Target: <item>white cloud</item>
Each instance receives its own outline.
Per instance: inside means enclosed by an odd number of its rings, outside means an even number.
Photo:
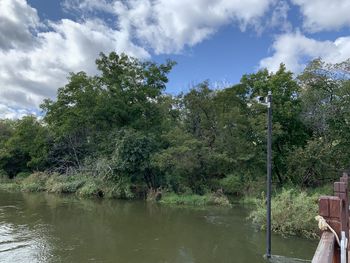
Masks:
[[[294,33],[289,33],[278,36],[275,40],[272,47],[274,53],[272,56],[262,59],[259,65],[260,68],[266,68],[272,71],[276,71],[279,67],[279,63],[284,63],[288,69],[296,73],[301,72],[304,68],[309,60],[314,58],[321,57],[324,61],[334,63],[342,62],[350,58],[350,36],[337,38],[335,41],[319,41],[305,36],[298,32]]]
[[[25,48],[32,45],[34,41],[34,39],[31,31],[35,30],[39,25],[39,18],[37,14],[37,11],[28,5],[27,5],[25,0],[0,0],[0,49],[6,50],[13,48]]]
[[[177,53],[187,46],[191,47],[210,37],[213,34],[222,26],[230,24],[238,25],[243,32],[248,26],[259,28],[262,17],[268,10],[271,4],[275,3],[275,0],[250,0],[240,1],[236,0],[232,1],[222,0],[215,1],[207,0],[193,0],[189,2],[188,0],[157,0],[104,1],[90,0],[81,1],[75,0],[66,0],[64,6],[68,9],[91,11],[98,9],[102,11],[108,12],[116,17],[117,26],[121,31],[131,32],[135,40],[153,50],[156,54],[165,53]]]
[[[34,111],[31,112],[31,111],[24,109],[14,109],[7,106],[3,104],[0,104],[0,115],[2,119],[19,119],[25,116],[30,115],[36,115],[36,112]]]
[[[111,6],[109,1],[103,0],[65,0],[62,4],[63,7],[68,11],[74,10],[78,10],[82,11],[83,10],[94,11],[94,9],[102,10],[103,11],[110,12],[111,10]]]
[[[186,0],[131,0],[127,1],[105,0],[67,0],[63,3],[63,7],[67,12],[74,10],[79,17],[78,21],[63,19],[56,21],[40,21],[37,10],[30,6],[26,0],[0,0],[0,117],[17,117],[26,112],[35,112],[44,98],[55,98],[57,88],[64,85],[69,72],[85,71],[90,74],[96,73],[95,60],[100,51],[107,53],[111,51],[124,52],[139,58],[149,58],[151,50],[158,54],[180,52],[184,47],[196,45],[213,34],[222,26],[230,24],[238,25],[243,31],[247,27],[258,28],[260,20],[276,0],[264,0],[228,1],[194,0],[190,3]],[[98,18],[103,11],[104,16],[105,22]]]
[[[128,30],[133,29],[137,38],[150,47],[157,53],[175,53],[179,52],[186,46],[193,46],[201,42],[209,37],[217,31],[221,26],[231,24],[238,24],[243,32],[247,26],[257,26],[260,18],[264,15],[268,8],[271,1],[265,0],[226,1],[194,0],[190,3],[185,0],[171,0],[149,1],[133,0],[127,4],[115,3],[114,8],[119,20],[119,26]]]
[[[50,22],[46,25],[48,30],[32,34],[28,28],[30,25],[35,31],[40,26],[36,15],[36,11],[27,5],[23,6],[24,1],[18,0],[12,0],[10,4],[4,4],[8,0],[0,0],[1,6],[8,9],[3,9],[0,14],[0,21],[4,20],[9,13],[15,24],[15,28],[19,33],[15,35],[24,37],[12,37],[0,47],[0,104],[5,105],[0,112],[0,117],[15,116],[13,110],[17,113],[19,109],[37,109],[44,98],[55,96],[57,88],[63,86],[69,72],[85,71],[90,74],[96,73],[95,60],[100,52],[110,52],[114,50],[127,53],[136,57],[142,58],[149,57],[148,51],[131,43],[128,33],[112,29],[99,19],[91,19],[80,23],[67,19],[63,19],[57,22]],[[21,6],[22,10],[30,10],[33,15],[33,19],[23,18],[20,11],[14,12],[12,8]],[[3,29],[0,22],[0,35],[6,40],[8,36],[13,36]],[[28,43],[36,43],[28,47],[21,47]],[[29,25],[28,21],[35,21]]]
[[[325,30],[330,30],[339,29],[344,26],[349,27],[350,25],[350,0],[292,0],[292,2],[300,7],[302,13],[304,18],[304,22],[303,24],[304,28],[312,32],[320,31]]]
[[[270,28],[275,28],[283,32],[287,32],[291,31],[293,25],[289,22],[288,17],[288,12],[290,8],[287,2],[282,0],[282,1],[277,2],[273,10],[269,21],[268,22],[267,26]]]

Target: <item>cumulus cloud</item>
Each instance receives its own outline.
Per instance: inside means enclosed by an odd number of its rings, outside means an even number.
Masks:
[[[68,12],[72,11],[85,12],[83,11],[93,12],[96,10],[98,10],[106,12],[111,12],[112,10],[112,4],[110,4],[114,1],[100,0],[66,0],[62,2],[62,7]]]
[[[276,71],[279,67],[280,63],[284,63],[288,69],[296,73],[301,72],[305,67],[307,62],[314,58],[321,57],[325,62],[336,63],[347,60],[350,56],[350,36],[342,37],[338,38],[334,41],[320,41],[307,37],[299,32],[294,33],[289,33],[283,34],[277,37],[272,45],[273,55],[265,58],[260,61],[259,68],[266,68],[272,71]]]
[[[293,25],[289,22],[288,17],[288,12],[290,8],[287,2],[285,1],[278,1],[275,5],[269,20],[268,19],[267,27],[272,28],[276,28],[283,32],[287,32],[291,31]]]
[[[177,53],[187,46],[191,47],[210,37],[222,26],[230,24],[238,25],[243,32],[248,27],[260,27],[260,20],[268,10],[271,4],[275,3],[275,0],[255,0],[235,1],[217,0],[219,1],[203,0],[192,0],[190,3],[186,0],[157,0],[104,1],[88,0],[83,1],[73,0],[66,0],[64,5],[67,9],[91,11],[98,9],[105,12],[108,12],[116,17],[116,24],[119,30],[131,32],[134,38],[143,45],[153,50],[156,54],[165,53]]]
[[[32,45],[34,41],[33,33],[39,25],[39,18],[36,10],[28,5],[25,0],[1,0],[0,3],[0,49],[7,50],[13,48],[25,48]]]
[[[294,4],[299,6],[301,11],[303,15],[304,20],[303,24],[304,28],[312,32],[320,31],[325,30],[332,30],[350,26],[350,1],[348,0],[291,0]]]
[[[38,27],[40,26],[36,11],[22,0],[0,0],[2,10],[0,14],[0,21],[8,21],[7,16],[11,16],[16,31],[20,33],[12,34],[8,33],[9,29],[3,30],[0,23],[0,40],[5,39],[4,43],[0,47],[0,104],[5,105],[0,112],[0,117],[14,116],[14,112],[24,112],[17,109],[35,110],[44,98],[55,96],[57,88],[64,85],[69,72],[85,71],[90,74],[96,74],[96,68],[94,62],[100,51],[109,52],[115,50],[119,52],[125,52],[136,57],[143,58],[149,57],[148,51],[131,43],[127,32],[120,31],[112,29],[99,19],[89,19],[79,23],[68,19],[63,19],[57,22],[47,22],[47,30],[40,32]],[[27,9],[27,14],[32,14],[33,18],[23,18],[23,11]],[[22,11],[12,9],[21,7]],[[34,43],[29,49],[28,43]],[[31,30],[38,30],[34,34]],[[29,21],[34,21],[30,25]],[[5,109],[9,110],[5,114]],[[6,22],[7,27],[10,23]]]
[[[85,71],[90,74],[96,74],[95,59],[101,51],[107,53],[112,51],[123,52],[139,58],[150,58],[150,51],[157,54],[180,52],[184,47],[196,45],[216,32],[223,25],[234,24],[244,30],[248,27],[258,28],[260,20],[276,0],[217,1],[205,0],[194,0],[190,3],[186,0],[131,0],[127,1],[105,0],[67,0],[62,3],[63,9],[73,15],[75,10],[78,20],[64,19],[56,21],[40,21],[37,10],[29,5],[26,0],[0,0],[0,117],[19,117],[26,113],[37,112],[38,107],[44,98],[54,98],[57,88],[64,85],[69,72]]]

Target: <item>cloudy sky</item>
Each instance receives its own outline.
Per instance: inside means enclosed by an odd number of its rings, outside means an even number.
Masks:
[[[208,79],[215,85],[220,86],[238,82],[242,74],[249,73],[265,67],[273,71],[283,61],[290,70],[296,73],[300,72],[309,60],[316,57],[321,57],[330,62],[339,62],[350,58],[350,0],[176,0],[9,0],[0,0],[0,118],[17,118],[27,114],[39,114],[39,105],[45,97],[54,98],[57,88],[65,85],[68,72],[86,71],[90,74],[97,74],[94,62],[99,52],[121,51],[141,59],[149,59],[162,62],[169,57],[179,63],[170,75],[170,82],[166,91],[175,94],[187,90],[196,83]]]

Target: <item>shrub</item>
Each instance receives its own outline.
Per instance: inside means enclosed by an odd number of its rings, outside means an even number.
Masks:
[[[229,175],[228,176],[220,180],[220,185],[226,194],[233,194],[238,195],[242,193],[242,183],[238,175]]]
[[[78,189],[84,185],[87,179],[87,177],[80,175],[68,176],[56,174],[52,174],[48,179],[46,182],[45,186],[47,191],[51,193],[75,193]]]
[[[7,173],[5,172],[7,171],[1,170],[0,171],[0,181],[1,183],[9,181],[9,178]]]
[[[320,194],[309,195],[303,191],[298,191],[294,189],[284,189],[272,198],[271,207],[272,216],[271,218],[272,222],[271,225],[272,231],[287,235],[297,235],[309,238],[316,237],[317,229],[317,224],[314,218],[317,214],[318,210],[317,201]],[[256,225],[261,229],[265,229],[266,225],[266,201],[265,196],[257,200],[255,209],[251,212],[250,217],[255,225]]]
[[[77,191],[77,195],[84,197],[103,197],[104,194],[99,185],[93,180],[87,182]]]
[[[36,172],[38,173],[34,173],[27,177],[22,180],[21,185],[21,190],[27,192],[36,192],[45,191],[46,189],[45,184],[49,176],[50,175],[40,172]]]
[[[111,186],[107,186],[104,190],[104,196],[107,198],[127,199],[132,199],[135,197],[133,193],[131,191],[129,185],[123,185],[125,186],[117,185],[113,185]]]
[[[30,176],[32,174],[29,172],[21,172],[17,174],[15,178],[20,180],[26,178]]]
[[[207,195],[207,204],[210,205],[226,206],[230,206],[231,205],[230,202],[226,196],[219,192],[216,193]]]
[[[1,182],[0,185],[0,189],[4,191],[8,191],[11,192],[20,190],[20,185],[15,182]]]

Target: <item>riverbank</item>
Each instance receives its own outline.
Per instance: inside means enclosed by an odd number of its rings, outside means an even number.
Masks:
[[[134,195],[126,184],[118,183],[113,183],[106,181],[99,177],[86,176],[79,174],[71,176],[61,175],[55,173],[51,174],[41,172],[37,172],[26,176],[18,176],[14,179],[8,179],[4,178],[0,180],[0,189],[11,191],[34,192],[45,192],[57,194],[74,194],[80,197],[96,197],[105,198],[128,199],[133,199]]]
[[[0,190],[28,192],[45,192],[55,194],[72,194],[84,198],[124,199],[128,200],[135,199],[145,199],[150,202],[157,202],[161,204],[169,205],[195,207],[216,206],[230,207],[232,204],[227,196],[221,191],[200,195],[188,193],[186,194],[178,194],[164,190],[160,191],[144,191],[140,195],[140,190],[125,182],[115,182],[104,180],[103,178],[80,175],[68,176],[64,175],[41,173],[34,173],[28,176],[18,176],[14,179],[0,179]],[[317,214],[317,201],[320,195],[331,194],[331,188],[326,187],[307,191],[294,188],[288,188],[280,190],[275,189],[272,201],[272,231],[282,235],[294,235],[309,238],[313,238],[317,237],[317,224],[314,218]],[[254,195],[250,194],[239,199],[235,198],[234,202],[243,205],[249,205],[251,213],[248,217],[257,228],[261,230],[265,230],[266,220],[266,200],[263,192]]]
[[[210,193],[199,195],[190,193],[181,195],[166,191],[162,191],[158,198],[153,196],[154,192],[143,189],[138,189],[125,182],[117,182],[105,180],[103,178],[80,175],[65,176],[65,175],[41,173],[37,172],[25,177],[18,176],[14,179],[7,179],[5,178],[0,180],[0,190],[11,191],[34,192],[44,192],[56,194],[72,194],[86,198],[124,199],[128,200],[135,199],[146,199],[151,202],[157,202],[170,205],[199,206],[232,206],[229,200],[222,192]]]

